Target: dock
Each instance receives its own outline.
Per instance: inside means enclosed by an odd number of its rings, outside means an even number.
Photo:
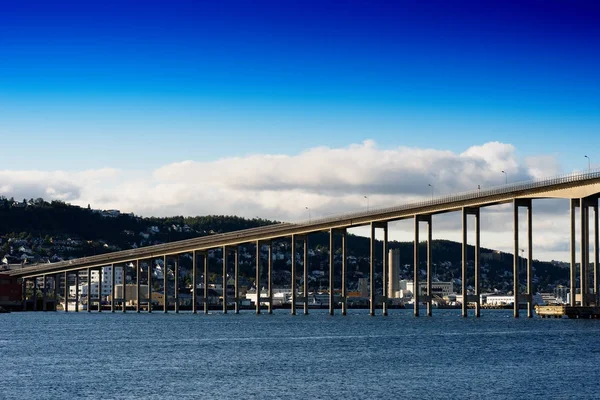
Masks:
[[[556,305],[536,305],[535,310],[537,315],[543,318],[561,318],[565,316],[572,319],[600,319],[600,307],[594,306],[578,306]]]

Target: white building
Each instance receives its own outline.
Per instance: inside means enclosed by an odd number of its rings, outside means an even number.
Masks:
[[[432,295],[438,296],[443,298],[449,295],[454,294],[454,287],[453,282],[432,282],[431,286],[432,290]],[[411,280],[400,280],[399,283],[399,288],[398,297],[413,297],[414,291],[414,282]],[[419,295],[427,295],[427,282],[423,280],[419,282]]]
[[[112,273],[113,267],[109,266],[105,266],[100,271],[96,270],[91,270],[91,280],[88,292],[88,287],[87,276],[83,275],[79,278],[86,281],[79,283],[79,295],[82,296],[87,297],[90,291],[92,299],[98,297],[100,277],[101,277],[102,297],[105,297],[112,293]],[[122,285],[124,280],[123,268],[119,267],[115,268],[115,285]],[[76,293],[76,285],[70,285],[69,290],[70,296],[75,297]]]

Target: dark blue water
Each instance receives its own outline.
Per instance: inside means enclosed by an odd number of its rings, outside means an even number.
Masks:
[[[366,310],[351,310],[348,316],[329,317],[324,310],[315,310],[308,316],[291,316],[281,309],[273,315],[256,316],[251,312],[223,315],[104,313],[16,313],[0,315],[0,399],[197,399],[361,399],[384,398],[445,399],[460,398],[517,399],[595,399],[600,398],[600,320],[571,320],[513,319],[510,310],[483,310],[481,319],[461,318],[458,310],[436,310],[432,318],[411,316],[412,310],[392,310],[389,317],[369,317]]]

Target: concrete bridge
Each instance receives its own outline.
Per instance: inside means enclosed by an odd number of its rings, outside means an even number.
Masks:
[[[344,316],[347,310],[346,269],[346,229],[370,225],[370,315],[375,315],[377,304],[381,304],[383,315],[387,315],[387,300],[385,288],[381,297],[377,297],[374,278],[375,260],[375,233],[377,229],[383,229],[383,288],[387,287],[388,273],[388,222],[406,219],[414,219],[414,287],[419,288],[419,254],[420,222],[427,223],[427,295],[415,294],[414,316],[419,316],[419,303],[427,303],[427,315],[431,316],[432,302],[431,288],[432,282],[431,265],[432,215],[453,212],[462,212],[462,315],[467,317],[467,302],[475,302],[475,316],[480,317],[480,208],[509,203],[513,205],[514,259],[513,271],[514,285],[514,316],[519,317],[519,302],[527,302],[527,316],[533,316],[532,291],[532,199],[561,198],[570,200],[570,235],[571,239],[570,302],[574,307],[577,277],[581,294],[581,305],[600,305],[599,286],[598,200],[600,196],[600,169],[585,172],[444,196],[421,202],[346,214],[296,223],[285,223],[209,236],[48,264],[41,264],[8,272],[13,276],[21,278],[24,298],[27,280],[34,280],[34,299],[37,288],[37,278],[43,278],[44,307],[50,278],[57,296],[59,274],[64,274],[66,299],[69,295],[67,283],[70,275],[74,275],[77,291],[80,272],[86,272],[89,283],[93,270],[111,266],[112,283],[111,310],[116,310],[115,281],[115,268],[133,264],[137,278],[137,312],[141,302],[152,300],[152,268],[148,268],[148,293],[146,299],[140,298],[141,261],[162,259],[166,268],[168,260],[175,258],[175,287],[174,291],[175,311],[179,311],[177,260],[180,254],[192,253],[193,287],[197,289],[197,272],[199,259],[204,263],[204,288],[208,288],[208,250],[223,248],[223,279],[227,276],[228,257],[234,256],[235,312],[239,312],[238,246],[242,244],[256,244],[256,287],[261,288],[261,247],[268,247],[267,276],[268,297],[256,302],[256,314],[261,313],[260,302],[266,302],[271,313],[273,301],[271,240],[291,240],[291,252],[294,256],[300,243],[303,250],[303,294],[297,293],[295,282],[297,266],[296,257],[292,257],[291,273],[292,279],[292,314],[296,313],[296,302],[303,302],[304,313],[308,313],[308,285],[307,240],[311,233],[328,232],[330,236],[329,277],[334,277],[334,249],[342,249],[341,281],[341,311]],[[523,206],[527,211],[527,235],[525,239],[528,245],[526,291],[520,294],[519,269],[519,210]],[[474,295],[467,295],[467,220],[470,215],[475,218]],[[589,290],[590,244],[589,209],[594,211],[594,251],[593,292]],[[579,208],[581,246],[579,271],[576,270],[576,213]],[[329,279],[329,313],[334,315],[334,279]],[[192,300],[193,313],[197,312],[197,295],[194,289]],[[227,297],[224,289],[223,312],[227,313]],[[126,289],[120,299],[125,312]],[[204,295],[204,312],[208,312],[206,289]],[[164,287],[167,288],[168,274],[164,273]],[[164,301],[164,312],[167,312],[168,301]],[[67,300],[64,311],[68,311]]]

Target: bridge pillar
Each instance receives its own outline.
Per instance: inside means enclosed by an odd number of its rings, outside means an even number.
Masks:
[[[475,292],[476,300],[475,317],[478,318],[480,317],[481,307],[481,295],[480,272],[480,235],[481,231],[480,226],[480,208],[476,208],[474,213],[475,217],[475,234],[476,238],[475,242],[474,267]]]
[[[168,312],[168,305],[169,301],[168,292],[168,260],[167,255],[163,256],[163,290],[164,293],[163,298],[163,312],[166,313]]]
[[[414,308],[413,312],[415,317],[419,317],[419,289],[420,285],[419,252],[419,216],[415,214],[414,219],[414,253],[413,276],[413,294]]]
[[[570,270],[570,306],[576,306],[576,232],[575,219],[576,208],[579,204],[579,199],[571,199],[570,204]]]
[[[600,289],[599,281],[600,275],[600,256],[599,249],[600,245],[599,240],[599,226],[598,203],[598,199],[595,199],[595,202],[593,206],[594,214],[594,286],[595,306],[599,307],[600,303],[600,297],[599,293]]]
[[[331,227],[329,230],[329,315],[332,316],[334,315],[334,277],[335,279],[334,272],[334,248],[335,242],[334,231]]]
[[[341,277],[341,286],[342,308],[342,315],[345,316],[347,315],[347,263],[346,259],[347,255],[347,232],[344,228],[341,233],[342,258]]]
[[[370,282],[370,316],[375,316],[375,305],[376,301],[375,296],[375,278],[374,280],[375,268],[375,225],[372,221],[370,224],[370,271],[369,276]]]
[[[255,279],[256,295],[256,299],[255,306],[256,314],[259,315],[260,313],[260,298],[261,294],[260,279],[260,275],[261,253],[261,245],[260,241],[256,241],[256,264],[255,271],[256,275]]]
[[[91,311],[92,302],[91,285],[91,269],[89,266],[87,269],[87,312],[90,313]]]
[[[197,314],[197,253],[194,249],[194,251],[192,251],[192,289],[193,287],[192,294],[192,312],[193,314]]]
[[[36,277],[32,280],[34,281],[33,290],[33,311],[37,311],[37,294],[38,282],[38,278]]]
[[[530,200],[526,203],[527,211],[527,239],[528,245],[527,268],[527,294],[528,292],[527,301],[527,317],[532,319],[533,315],[533,240],[532,209],[532,200]]]
[[[518,254],[519,248],[519,203],[516,198],[513,202],[513,222],[514,244],[513,271],[513,293],[514,297],[513,312],[515,318],[519,318],[519,294],[520,290],[519,273],[519,258]]]
[[[53,288],[54,296],[53,294],[54,300],[54,310],[56,313],[57,309],[58,302],[59,278],[59,274],[53,274]]]
[[[103,299],[102,282],[104,278],[103,270],[104,272],[104,267],[100,267],[98,270],[99,274],[98,289],[98,312],[102,312],[102,301]]]
[[[235,294],[234,299],[234,310],[235,314],[239,314],[240,305],[239,292],[239,249],[237,245],[233,250],[234,254],[234,290]]]
[[[152,313],[152,287],[153,283],[152,281],[154,265],[154,260],[151,258],[148,262],[147,280],[148,288],[148,296],[147,301],[148,313]]]
[[[427,297],[428,295],[427,304],[427,316],[432,317],[432,298],[433,300],[432,291],[432,229],[432,217],[433,216],[429,215],[426,220],[427,224],[427,285]]]
[[[140,279],[140,265],[139,260],[135,259],[136,278],[136,313],[140,313],[140,307],[141,297],[140,290],[141,286]]]
[[[296,256],[296,235],[292,234],[291,239],[291,304],[290,311],[291,315],[296,315]]]
[[[42,307],[43,311],[47,311],[47,290],[48,282],[47,275],[43,275],[43,285],[44,285],[42,293],[43,301]]]
[[[582,198],[580,200],[580,257],[581,255],[580,264],[580,280],[581,306],[587,306],[587,294],[590,286],[587,283],[588,278],[587,263],[589,255],[589,251],[588,240],[589,242],[588,227],[589,222],[588,215],[588,205],[586,199]]]
[[[79,312],[79,302],[80,296],[79,285],[80,271],[78,270],[76,271],[75,272],[75,312]]]
[[[126,292],[126,285],[127,267],[127,263],[124,263],[121,269],[122,269],[122,296],[121,298],[122,312],[126,312],[126,303],[127,299]]]
[[[432,215],[417,215],[415,223],[415,233],[416,241],[418,244],[419,232],[419,222],[427,222],[427,245],[426,249],[427,265],[426,269],[427,273],[426,283],[427,301],[427,316],[432,316],[432,276],[431,272],[432,260],[431,250],[432,234]],[[418,268],[414,270],[414,275],[417,276],[417,282],[419,286],[414,286],[414,292],[417,293],[420,291],[420,269]],[[415,250],[415,264],[420,265],[418,246]],[[416,302],[417,298],[415,296],[415,307],[418,307]],[[419,315],[417,310],[415,316]],[[387,289],[385,286],[384,291]]]
[[[66,312],[68,312],[69,294],[68,274],[69,273],[65,271],[64,274],[64,289],[63,287],[64,293],[64,303],[65,301],[64,310]]]
[[[27,283],[27,279],[26,278],[22,278],[21,280],[22,290],[22,309],[23,311],[27,311],[26,304],[27,306]]]
[[[267,285],[268,295],[268,314],[272,314],[273,302],[273,295],[272,272],[272,243],[273,242],[269,241],[268,246],[268,260],[267,264],[268,272],[268,281]]]
[[[308,265],[309,261],[308,252],[309,238],[308,234],[305,235],[303,246],[303,278],[304,284],[303,282],[304,305],[304,315],[308,315],[308,296],[309,292],[308,283]]]
[[[203,297],[203,304],[204,314],[208,314],[208,277],[208,251],[205,251],[204,254],[203,261],[204,263],[203,268],[204,266],[203,281],[204,290]]]
[[[179,257],[178,254],[175,258],[174,265],[174,295],[175,305],[174,307],[175,313],[179,313]]]
[[[386,222],[382,224],[384,236],[382,245],[383,249],[382,268],[382,316],[388,316],[388,311],[387,302],[388,304],[387,288],[389,279],[388,274],[389,274],[388,259],[388,223]]]
[[[467,221],[468,211],[465,207],[462,210],[462,273],[461,277],[462,281],[461,283],[462,301],[462,310],[461,314],[463,318],[468,316],[468,304],[467,281],[467,251],[468,247],[467,238]]]
[[[116,302],[116,272],[115,274],[116,269],[115,265],[111,263],[111,312],[113,313],[115,312]]]
[[[228,250],[226,246],[223,246],[222,251],[222,257],[223,255],[222,263],[223,261],[222,270],[222,308],[223,314],[227,314],[227,300],[228,302],[227,295],[227,279],[228,257]]]

